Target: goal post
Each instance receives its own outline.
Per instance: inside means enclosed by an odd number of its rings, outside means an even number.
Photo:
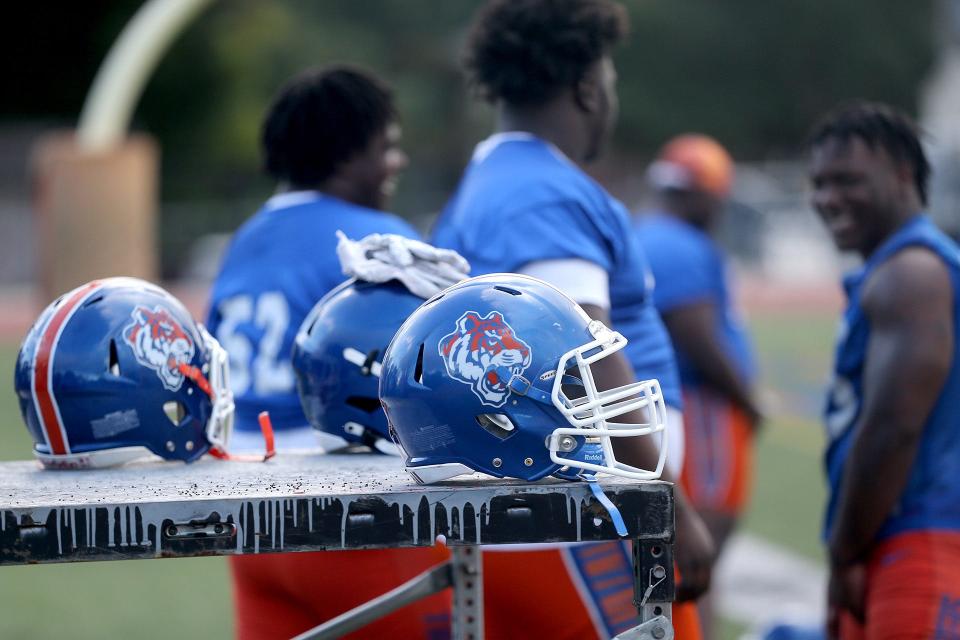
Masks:
[[[146,134],[128,135],[129,124],[146,83],[174,39],[213,0],[150,0],[137,11],[111,48],[90,88],[75,132],[58,132],[42,137],[33,147],[30,165],[38,247],[40,289],[46,301],[90,279],[112,275],[134,276],[154,281],[159,278],[159,256],[157,234],[159,190],[159,146]]]
[[[96,152],[85,151],[78,145],[73,132],[59,132],[42,137],[34,147],[31,166],[41,288],[45,303],[62,293],[93,279],[117,275],[138,277],[155,281],[158,275],[157,227],[159,149],[153,139],[146,135],[130,135],[108,149]]]

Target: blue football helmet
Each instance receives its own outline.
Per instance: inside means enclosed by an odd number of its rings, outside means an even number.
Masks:
[[[306,317],[295,338],[291,356],[298,392],[305,415],[313,428],[339,439],[329,441],[331,447],[362,444],[374,450],[396,453],[378,397],[379,376],[383,354],[396,331],[406,319],[424,300],[408,291],[404,285],[395,280],[380,284],[351,279],[343,283],[321,299]]]
[[[58,298],[43,311],[26,336],[18,356],[14,382],[21,413],[34,442],[34,455],[49,468],[90,468],[118,465],[152,453],[169,460],[195,461],[213,447],[225,451],[231,433],[234,405],[229,387],[226,352],[171,294],[159,287],[135,278],[109,278],[90,282]]]
[[[666,453],[666,408],[657,380],[643,381],[608,390],[598,390],[590,366],[626,346],[624,336],[589,318],[577,304],[553,286],[534,278],[513,274],[495,274],[468,279],[449,288],[424,303],[400,328],[384,355],[379,392],[393,436],[406,458],[406,468],[419,482],[428,483],[476,471],[498,477],[513,477],[531,481],[551,475],[574,480],[597,472],[637,479],[656,479],[662,471]],[[662,444],[656,469],[646,470],[617,461],[610,438],[642,436],[662,433]],[[610,420],[635,409],[644,413],[648,421],[637,424],[615,423]]]

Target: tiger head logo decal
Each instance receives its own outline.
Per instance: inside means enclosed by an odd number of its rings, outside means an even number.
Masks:
[[[509,382],[514,375],[521,375],[531,364],[531,348],[517,337],[500,312],[493,311],[482,317],[477,312],[467,311],[458,319],[455,330],[439,342],[439,354],[443,358],[448,375],[462,383],[470,385],[473,392],[485,406],[501,407],[510,395]]]
[[[123,340],[130,346],[138,362],[142,365],[154,370],[166,388],[172,391],[178,391],[184,380],[184,375],[179,369],[180,364],[190,364],[195,354],[195,345],[193,340],[166,308],[158,306],[151,310],[143,306],[137,306],[131,314],[133,322],[123,329]]]

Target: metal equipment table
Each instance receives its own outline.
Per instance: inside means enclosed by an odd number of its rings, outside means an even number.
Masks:
[[[415,484],[394,457],[355,455],[280,455],[263,464],[206,459],[188,466],[159,462],[134,463],[117,469],[90,471],[43,471],[35,461],[0,463],[0,565],[255,553],[430,546],[442,535],[454,556],[448,585],[454,586],[454,637],[482,637],[482,597],[462,597],[467,586],[481,595],[477,545],[615,540],[619,539],[608,512],[592,495],[586,483],[545,480],[535,483],[468,476],[429,486]],[[623,516],[633,545],[636,602],[642,622],[665,619],[667,636],[647,631],[630,637],[671,638],[668,619],[673,595],[672,547],[674,531],[673,485],[661,482],[638,483],[611,477],[601,485]],[[463,571],[478,578],[463,582]]]

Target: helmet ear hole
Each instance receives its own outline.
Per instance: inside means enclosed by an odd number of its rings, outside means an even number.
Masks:
[[[488,432],[500,439],[503,440],[516,432],[516,428],[508,417],[503,414],[479,414],[475,416],[477,424]]]
[[[181,402],[174,400],[169,400],[163,404],[164,413],[171,423],[178,427],[182,423],[183,419],[187,416],[188,412],[186,408]]]
[[[108,370],[111,375],[116,376],[120,376],[119,356],[118,355],[116,343],[114,340],[110,340],[108,358]]]

